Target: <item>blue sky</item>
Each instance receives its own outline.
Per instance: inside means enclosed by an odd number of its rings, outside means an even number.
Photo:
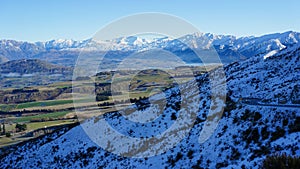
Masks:
[[[39,0],[4,0],[0,2],[0,19],[1,23],[0,28],[0,39],[10,39],[30,41],[42,41],[61,38],[68,39],[82,40],[92,37],[95,32],[111,22],[121,17],[137,13],[148,12],[161,12],[170,14],[181,17],[196,26],[200,31],[218,34],[230,34],[240,36],[254,35],[258,36],[263,34],[288,31],[289,30],[300,31],[300,14],[299,10],[300,4],[299,0],[280,1],[278,0],[253,0],[249,1],[237,0],[210,0],[206,1],[196,0],[107,0],[100,1],[92,0],[51,0],[47,1]]]

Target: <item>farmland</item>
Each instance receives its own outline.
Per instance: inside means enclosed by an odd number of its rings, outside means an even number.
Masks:
[[[30,133],[55,126],[59,126],[76,123],[78,122],[78,117],[74,107],[74,104],[84,110],[83,115],[87,118],[93,116],[97,116],[104,113],[116,111],[116,107],[121,108],[137,102],[141,99],[146,99],[150,96],[163,91],[167,88],[175,86],[192,78],[194,74],[188,74],[191,70],[198,75],[206,71],[203,67],[194,68],[182,67],[181,71],[175,70],[167,71],[152,69],[138,72],[134,71],[99,72],[96,76],[90,77],[78,78],[78,83],[72,83],[72,81],[58,82],[47,85],[26,87],[24,88],[10,88],[0,91],[2,95],[0,99],[0,107],[1,125],[0,147],[17,143],[29,139],[35,136],[26,136]],[[126,91],[121,86],[125,84],[128,87]],[[20,124],[26,126],[24,129],[19,129]],[[95,95],[90,94],[95,91]],[[17,102],[12,102],[13,98]],[[112,83],[114,87],[112,91]],[[209,69],[216,67],[214,66]]]

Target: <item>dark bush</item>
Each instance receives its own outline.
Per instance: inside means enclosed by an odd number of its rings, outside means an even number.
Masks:
[[[238,160],[240,158],[241,154],[238,150],[239,149],[234,148],[232,149],[231,160]]]
[[[251,113],[247,108],[241,118],[241,120],[245,120],[243,121],[248,120],[249,120],[250,116],[251,118]]]
[[[289,132],[291,133],[295,132],[299,132],[300,130],[300,117],[298,117],[300,116],[296,117],[295,121],[289,125]]]
[[[253,141],[257,143],[259,140],[260,136],[257,128],[255,128],[252,132],[252,139],[255,140]]]
[[[216,165],[216,169],[223,168],[227,167],[228,166],[228,162],[225,161],[221,163],[217,163]]]
[[[269,138],[270,132],[268,131],[268,127],[266,126],[264,126],[261,131],[261,135],[263,140],[265,140]]]
[[[278,126],[276,127],[276,131],[272,133],[271,140],[272,141],[279,139],[279,138],[284,136],[285,134],[285,130],[281,128]]]
[[[5,133],[6,137],[11,137],[11,133],[10,132],[6,132],[8,133]]]
[[[253,150],[253,156],[252,154],[251,159],[254,159],[255,157],[259,157],[263,155],[266,155],[270,153],[270,148],[266,146],[261,146],[259,149]]]
[[[255,121],[259,120],[262,116],[259,112],[255,112],[254,117],[254,121]]]
[[[27,125],[25,124],[18,124],[17,122],[15,129],[16,127],[16,131],[19,132],[27,130]]]
[[[265,157],[267,158],[263,161],[262,168],[265,169],[299,169],[300,163],[300,157],[291,156],[285,155],[287,154],[283,154],[281,155],[276,155]]]
[[[243,140],[247,142],[248,144],[252,142],[253,141],[256,143],[258,143],[260,137],[259,133],[258,128],[251,129],[251,127],[247,129],[248,130],[243,131],[242,136]]]
[[[171,118],[171,120],[176,120],[177,118],[176,113],[172,113]]]
[[[289,121],[290,120],[286,118],[282,120],[284,121],[282,122],[283,124],[283,126],[287,126]]]
[[[236,107],[236,102],[234,102],[227,94],[226,101],[226,107],[224,108],[224,112],[228,112],[223,114],[225,115],[223,116],[228,117],[229,116],[231,111],[235,109],[236,109],[237,105]]]
[[[97,94],[96,99],[96,101],[104,101],[109,99],[109,97],[105,95]]]
[[[182,153],[178,152],[176,156],[175,161],[176,162],[182,158],[183,157]]]
[[[187,156],[190,160],[191,158],[192,160],[193,156],[194,151],[193,150],[189,150],[187,154]]]

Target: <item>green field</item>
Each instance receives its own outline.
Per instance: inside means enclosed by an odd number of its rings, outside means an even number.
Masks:
[[[30,138],[16,138],[8,137],[10,138],[3,136],[1,136],[0,139],[0,147],[2,147],[11,145],[24,141],[28,140]]]
[[[11,110],[16,108],[17,105],[9,104],[0,104],[0,111],[4,111],[7,112],[11,111]]]
[[[58,112],[43,114],[36,115],[34,116],[30,116],[20,117],[15,119],[14,122],[18,123],[25,122],[30,122],[30,120],[35,119],[39,119],[54,118],[64,117],[67,114],[71,112],[69,111],[61,111],[63,112]]]
[[[33,102],[23,103],[17,105],[16,109],[22,109],[34,107],[39,107],[52,106],[57,105],[68,104],[73,103],[73,100],[52,100],[50,101]]]
[[[57,120],[53,121],[37,122],[32,122],[26,123],[27,127],[27,130],[35,130],[40,128],[44,128],[46,126],[48,127],[53,126],[72,123],[77,119],[68,119],[66,120]],[[5,126],[7,131],[11,131],[15,129],[16,123],[12,123],[14,124],[6,124]]]
[[[55,121],[39,122],[32,122],[27,124],[27,130],[35,130],[40,128],[44,128],[46,125],[47,127],[61,125],[67,124],[74,123],[74,119],[70,119],[72,120],[59,120]]]
[[[61,120],[42,122],[36,122],[26,123],[27,127],[27,132],[30,131],[36,130],[42,128],[54,126],[56,126],[68,124],[74,123],[77,121],[74,119],[71,119],[67,120]],[[33,137],[23,137],[15,136],[17,137],[11,136],[12,137],[1,136],[0,139],[0,147],[6,146],[18,143],[19,142],[25,141]],[[16,124],[11,124],[13,125],[6,125],[6,127],[7,131],[11,131],[15,129]]]

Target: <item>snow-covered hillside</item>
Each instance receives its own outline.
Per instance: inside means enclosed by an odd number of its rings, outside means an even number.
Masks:
[[[290,155],[300,156],[300,131],[299,127],[300,117],[300,107],[288,107],[299,103],[300,65],[300,55],[299,34],[292,32],[282,34],[269,35],[258,38],[252,37],[239,39],[229,36],[219,38],[212,35],[205,35],[214,37],[214,41],[226,46],[243,51],[255,51],[256,55],[244,61],[233,63],[225,67],[227,83],[227,93],[226,106],[221,119],[214,133],[203,143],[199,142],[199,137],[206,121],[211,104],[217,100],[211,100],[209,77],[206,73],[196,78],[199,86],[199,101],[188,103],[192,107],[199,107],[199,110],[195,112],[197,117],[195,122],[188,135],[172,148],[161,154],[145,158],[133,158],[120,156],[107,151],[93,142],[87,135],[81,125],[77,126],[61,136],[52,138],[47,136],[39,141],[25,144],[1,159],[0,168],[123,168],[244,168],[260,168],[262,161],[267,155],[285,152]],[[151,123],[133,124],[118,113],[112,113],[106,114],[99,118],[106,120],[115,130],[132,137],[148,137],[159,134],[170,127],[174,122],[180,115],[178,104],[176,103],[180,100],[179,87],[175,87],[166,91],[168,105],[162,115]],[[97,127],[101,120],[95,118],[84,122],[85,126]],[[194,88],[188,83],[182,86],[188,88]],[[149,107],[147,111],[154,111],[154,107]],[[249,103],[249,98],[256,100]],[[260,49],[265,49],[262,55]],[[119,140],[111,140],[116,143]]]

